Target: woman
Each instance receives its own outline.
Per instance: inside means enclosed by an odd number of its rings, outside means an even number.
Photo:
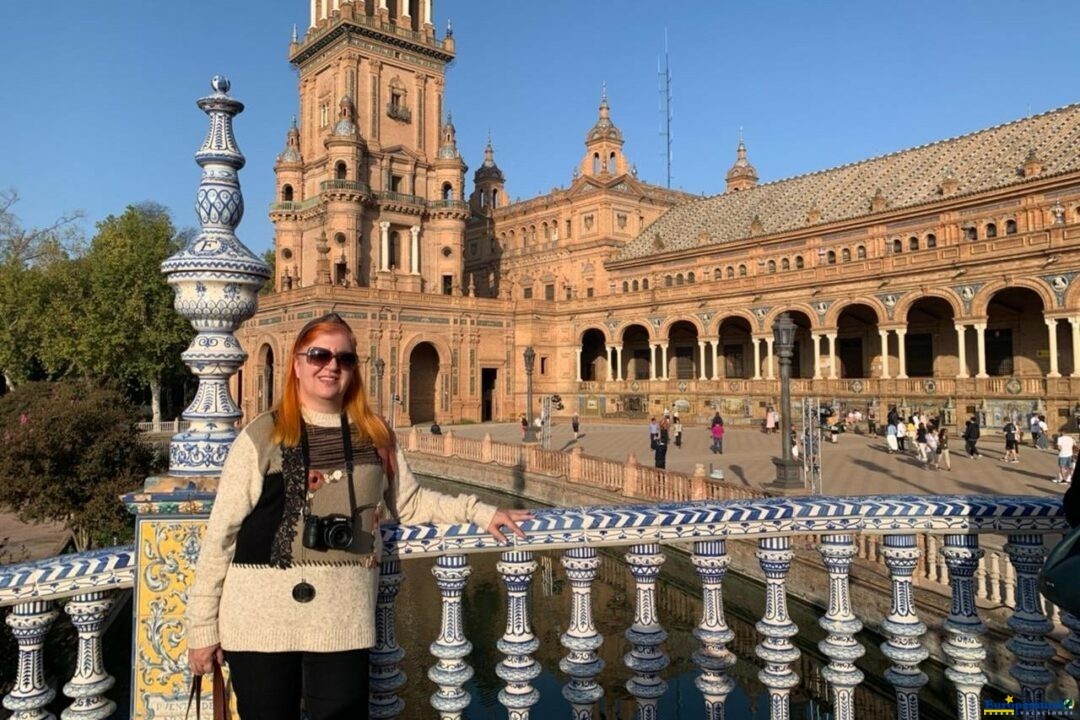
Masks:
[[[186,619],[190,669],[196,674],[211,672],[214,663],[228,661],[241,717],[270,720],[299,718],[302,703],[312,720],[368,718],[368,649],[375,644],[375,611],[380,549],[379,520],[390,515],[401,523],[440,522],[473,522],[504,542],[501,526],[523,535],[516,523],[531,516],[525,511],[503,510],[478,502],[474,496],[449,497],[418,486],[388,426],[369,407],[359,371],[355,337],[346,322],[332,312],[305,325],[293,344],[291,368],[279,408],[254,419],[237,437],[225,462],[190,593]]]
[[[675,415],[673,419],[672,431],[674,438],[674,443],[676,447],[681,447],[682,443],[683,426],[678,415]]]
[[[721,422],[711,426],[710,430],[712,441],[711,451],[715,454],[723,454],[723,439],[725,432],[724,424]]]
[[[943,467],[947,471],[951,471],[951,461],[948,443],[948,431],[943,425],[938,431],[938,444],[939,466]]]
[[[571,424],[573,435],[575,441],[579,439],[580,423],[580,419],[578,413],[575,412],[572,417]]]

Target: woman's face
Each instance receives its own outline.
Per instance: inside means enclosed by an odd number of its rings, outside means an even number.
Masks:
[[[355,353],[348,334],[343,331],[332,331],[312,333],[306,340],[305,344],[298,348],[293,367],[298,379],[298,394],[302,405],[316,411],[336,413],[342,410],[344,397],[350,383],[353,367],[343,367],[337,356],[341,353]],[[323,364],[312,360],[305,354],[311,348],[319,348],[327,350],[336,357]]]

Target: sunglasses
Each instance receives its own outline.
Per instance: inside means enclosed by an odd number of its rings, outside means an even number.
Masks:
[[[296,354],[306,357],[308,363],[318,368],[322,368],[328,365],[331,361],[336,360],[340,369],[344,370],[350,370],[354,368],[358,361],[358,357],[356,353],[352,351],[347,351],[335,353],[328,349],[319,347],[312,346],[305,351]]]

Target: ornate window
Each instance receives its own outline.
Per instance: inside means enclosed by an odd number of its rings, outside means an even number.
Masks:
[[[687,276],[687,282],[688,284],[692,284],[696,282],[695,272],[689,272]]]
[[[282,192],[281,197],[282,201],[289,202],[293,201],[294,194],[293,189],[291,185],[286,184],[282,188]]]
[[[633,280],[631,284],[631,288],[635,292],[639,290],[639,281],[637,280]]]
[[[389,94],[387,108],[387,115],[392,118],[406,123],[411,122],[411,112],[408,106],[407,97],[407,91],[404,86],[398,78],[394,76],[389,85]]]
[[[974,241],[978,239],[977,227],[970,225],[964,228],[965,239],[969,241]]]
[[[735,275],[735,270],[733,266],[728,266],[726,269],[726,277],[729,279],[734,279]]]
[[[453,199],[453,186],[450,182],[445,182],[442,187],[441,194],[443,201],[448,201]]]
[[[684,276],[680,273],[678,273],[675,278],[675,285],[680,286],[684,284]]]
[[[343,180],[347,179],[347,166],[345,162],[340,161],[335,164],[335,180]]]
[[[903,247],[902,242],[898,237],[892,241],[892,253],[898,254],[903,252]]]
[[[648,290],[649,288],[649,281],[647,278],[642,280],[642,289],[644,290]]]
[[[1017,224],[1015,220],[1010,219],[1006,220],[1005,227],[1005,235],[1012,235],[1017,233]]]
[[[622,289],[623,293],[625,293],[629,292],[630,286],[629,282],[627,281],[623,281],[622,285]]]
[[[665,287],[671,287],[673,284],[673,279],[671,275],[667,275],[664,280],[665,284]]]
[[[835,265],[837,261],[836,252],[832,250],[829,250],[826,256],[828,265]]]
[[[851,250],[845,247],[842,251],[841,258],[842,262],[847,263],[851,261]]]
[[[857,259],[862,260],[867,258],[867,254],[866,247],[862,245],[858,245],[856,251]]]
[[[740,264],[739,267],[739,277],[746,277],[747,275],[747,268],[745,264]]]
[[[917,236],[910,237],[908,242],[909,250],[914,251],[918,251],[920,248],[920,242]]]
[[[789,271],[791,268],[790,260],[787,258],[783,258],[781,261],[781,271]]]
[[[988,238],[995,238],[997,235],[997,229],[996,224],[992,223],[988,223],[985,227],[985,236]]]
[[[767,264],[767,271],[770,275],[777,271],[777,266],[775,260],[769,260]]]
[[[936,248],[937,242],[936,236],[933,232],[926,235],[926,248],[931,249]]]

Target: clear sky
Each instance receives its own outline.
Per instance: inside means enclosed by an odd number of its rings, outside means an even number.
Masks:
[[[447,98],[470,175],[480,163],[489,128],[510,195],[524,199],[568,183],[583,153],[584,134],[595,122],[602,83],[606,82],[613,120],[624,132],[626,154],[646,182],[666,181],[657,70],[667,31],[674,103],[673,186],[705,194],[721,192],[742,126],[752,162],[764,182],[809,172],[965,133],[1080,100],[1080,4],[1074,0],[946,0],[898,2],[775,0],[669,0],[663,2],[636,0],[434,0],[439,36],[452,18],[458,54],[448,73]],[[192,203],[200,175],[192,157],[206,133],[205,116],[194,106],[214,73],[225,73],[233,82],[232,94],[248,106],[236,123],[238,141],[249,162],[241,175],[247,211],[237,234],[255,251],[271,247],[273,230],[265,212],[274,192],[272,166],[297,105],[296,76],[285,57],[292,26],[308,27],[308,0],[57,0],[26,2],[3,2],[5,71],[0,76],[0,186],[16,188],[23,198],[15,210],[26,225],[43,225],[64,211],[83,210],[89,236],[96,221],[145,199],[168,205],[180,227],[196,224]]]

